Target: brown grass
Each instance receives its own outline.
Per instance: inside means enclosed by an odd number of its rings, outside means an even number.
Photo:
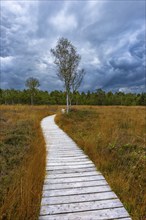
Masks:
[[[146,177],[145,173],[146,169],[146,120],[146,112],[144,107],[118,107],[77,107],[68,115],[63,115],[59,114],[56,118],[56,122],[69,134],[93,161],[98,168],[104,175],[114,191],[115,191],[120,198],[131,215],[133,220],[142,220],[146,219]]]
[[[46,154],[45,145],[41,129],[40,124],[41,119],[48,115],[54,114],[58,108],[57,106],[51,107],[43,106],[23,106],[19,105],[17,106],[1,106],[1,137],[0,141],[1,149],[1,168],[0,189],[1,195],[0,199],[1,205],[0,213],[1,219],[12,220],[29,220],[29,219],[33,220],[38,219],[38,215],[40,206],[41,195],[43,183],[45,172],[45,162]]]

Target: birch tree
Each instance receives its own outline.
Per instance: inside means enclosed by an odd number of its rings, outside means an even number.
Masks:
[[[68,39],[64,38],[60,38],[57,43],[56,47],[53,49],[51,49],[51,52],[55,59],[54,62],[56,64],[57,68],[57,74],[61,81],[62,80],[64,82],[64,86],[66,91],[66,103],[67,109],[66,107],[67,114],[69,111],[69,106],[70,92],[73,85],[75,81],[77,73],[78,73],[78,68],[81,58],[76,49]]]

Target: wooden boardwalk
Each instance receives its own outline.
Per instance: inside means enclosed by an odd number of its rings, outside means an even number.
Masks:
[[[82,150],[78,148],[74,141],[70,138],[55,124],[54,119],[55,116],[50,116],[43,119],[41,124],[45,139],[46,143],[47,151],[47,158],[46,175],[44,183],[39,220],[101,220],[120,219],[127,220],[131,220],[130,216],[125,209],[120,201],[115,194],[111,189],[103,176],[95,167],[91,160],[86,156]]]

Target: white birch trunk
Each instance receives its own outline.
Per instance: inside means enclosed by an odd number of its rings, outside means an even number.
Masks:
[[[69,96],[67,91],[66,101],[67,107],[67,115],[69,111]]]

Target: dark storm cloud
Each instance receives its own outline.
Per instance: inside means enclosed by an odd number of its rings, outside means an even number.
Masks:
[[[40,80],[41,88],[45,90],[63,89],[63,85],[56,76],[53,60],[50,54],[50,48],[54,47],[58,38],[63,36],[68,38],[77,48],[82,57],[82,61],[80,67],[86,68],[86,74],[80,90],[91,90],[93,91],[99,88],[115,91],[133,91],[140,92],[144,90],[145,46],[145,13],[144,9],[145,1],[114,1],[108,0],[106,1],[16,1],[2,1],[1,14],[1,88],[16,88],[23,89],[27,78],[31,76],[38,78]]]

